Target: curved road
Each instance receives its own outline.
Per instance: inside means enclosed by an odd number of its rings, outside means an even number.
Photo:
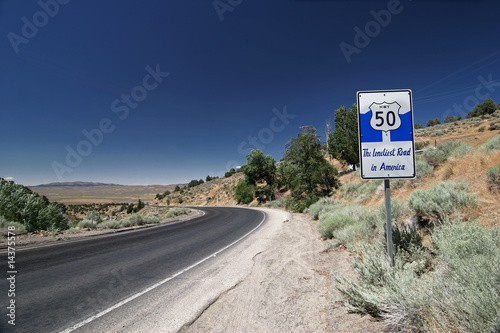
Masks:
[[[266,219],[263,212],[239,208],[197,208],[205,212],[203,216],[184,222],[69,242],[45,246],[23,249],[19,247],[16,254],[16,321],[15,332],[57,332],[68,328],[96,315],[100,316],[115,305],[142,294],[159,283],[166,283],[194,265],[203,261],[247,234],[260,225]],[[5,277],[0,282],[0,297],[3,310],[0,325],[0,331],[10,331],[12,326],[6,324],[5,308],[8,285]],[[7,254],[3,250],[0,254],[6,259]]]

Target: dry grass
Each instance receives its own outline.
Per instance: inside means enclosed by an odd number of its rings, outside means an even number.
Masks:
[[[500,219],[500,198],[499,193],[493,192],[489,189],[486,178],[486,172],[489,168],[500,164],[500,151],[495,152],[487,155],[479,151],[479,146],[498,134],[498,130],[494,131],[477,132],[477,127],[473,127],[460,133],[454,133],[435,138],[429,137],[418,137],[419,141],[430,141],[434,146],[434,138],[438,145],[445,142],[453,141],[458,139],[462,142],[470,144],[474,148],[471,153],[464,155],[450,158],[447,162],[440,166],[429,176],[406,181],[402,187],[397,189],[391,188],[391,197],[405,201],[416,188],[427,189],[443,181],[465,181],[469,186],[469,192],[477,195],[479,199],[479,207],[473,210],[469,210],[464,218],[478,219],[482,225],[489,227],[498,226]],[[385,199],[383,191],[378,191],[361,203],[367,207],[376,208],[383,204]],[[344,185],[355,182],[359,182],[359,177],[352,177],[350,173],[339,177]],[[341,196],[335,196],[335,198],[341,199]],[[391,180],[391,186],[395,183]],[[484,121],[485,125],[489,120]]]

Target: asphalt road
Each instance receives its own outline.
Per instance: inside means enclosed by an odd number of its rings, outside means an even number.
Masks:
[[[206,215],[185,222],[76,241],[26,249],[18,248],[16,255],[16,327],[7,324],[7,312],[9,283],[6,278],[7,266],[7,254],[0,251],[4,277],[0,282],[1,317],[0,332],[59,332],[94,316],[106,316],[106,311],[120,311],[119,305],[134,297],[139,297],[156,291],[147,289],[159,284],[170,283],[175,287],[175,281],[182,272],[218,252],[256,228],[264,219],[264,214],[260,211],[237,208],[201,208]]]

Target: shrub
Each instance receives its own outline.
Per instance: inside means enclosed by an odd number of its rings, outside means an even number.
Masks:
[[[445,225],[434,233],[432,238],[440,256],[440,265],[441,269],[437,270],[438,281],[429,292],[433,297],[429,299],[432,307],[429,314],[441,330],[471,332],[493,332],[493,328],[499,316],[500,292],[499,286],[500,274],[500,233],[498,227],[490,230],[472,222],[463,222]]]
[[[378,220],[377,214],[373,211],[361,205],[341,206],[341,203],[336,203],[336,207],[332,207],[322,212],[319,216],[319,221],[317,225],[318,230],[324,239],[331,238],[335,238],[342,244],[347,245],[354,240],[369,238],[373,236],[373,231]]]
[[[434,167],[425,161],[423,160],[417,160],[416,163],[416,169],[417,177],[425,177],[429,175],[433,172],[434,168]]]
[[[485,143],[481,146],[481,150],[485,153],[489,153],[493,151],[500,150],[500,135],[496,135],[496,136],[492,138]]]
[[[324,197],[309,207],[306,212],[307,212],[312,219],[317,220],[318,220],[320,214],[325,211],[333,210],[337,208],[343,204],[340,202],[328,197]]]
[[[424,151],[421,158],[434,168],[446,162],[447,158],[446,154],[441,150],[436,148],[429,148]]]
[[[178,207],[180,208],[174,208],[169,211],[166,215],[166,216],[164,217],[169,218],[175,217],[180,215],[189,214],[191,211],[191,209],[183,207]]]
[[[425,147],[429,145],[429,141],[424,141],[426,142],[415,142],[415,149],[417,150],[421,150],[425,148]]]
[[[351,183],[348,184],[344,186],[345,190],[344,194],[344,198],[347,199],[356,197],[358,193],[358,191],[363,184],[360,180],[359,182]]]
[[[408,199],[408,204],[410,208],[416,212],[418,216],[425,219],[435,221],[441,221],[458,210],[462,211],[463,209],[476,207],[478,203],[477,195],[467,193],[468,187],[465,183],[461,182],[459,183],[450,181],[448,182],[442,182],[437,185],[432,187],[427,190],[418,189],[411,193]]]
[[[145,223],[143,216],[139,214],[133,214],[127,218],[129,219],[129,220],[133,226],[135,225],[139,226],[140,225],[144,225]]]
[[[247,204],[251,202],[253,200],[256,186],[251,184],[245,179],[244,179],[240,181],[236,187],[235,192],[235,199],[238,203],[239,204]]]
[[[487,170],[486,175],[490,190],[500,190],[500,164],[492,167]]]
[[[266,207],[275,208],[285,208],[285,201],[284,199],[280,199],[278,200],[272,201],[265,204]]]
[[[319,232],[323,238],[323,239],[334,238],[334,233],[339,230],[350,224],[352,225],[356,223],[356,220],[350,216],[341,214],[337,211],[328,211],[330,212],[323,213],[320,217],[317,227]]]
[[[401,200],[393,198],[391,198],[391,219],[396,221],[405,216],[409,213],[409,210],[405,202]],[[386,221],[386,209],[385,204],[383,204],[379,206],[378,211],[379,216],[382,221]]]
[[[478,130],[480,132],[484,132],[486,128],[485,126],[481,126]]]
[[[127,228],[133,226],[133,224],[127,216],[126,218],[124,218],[120,220],[119,219],[119,223],[122,225],[120,226]]]
[[[146,216],[148,217],[144,217],[145,224],[159,223],[160,222],[160,218],[159,218],[155,216]]]
[[[80,221],[77,225],[78,228],[82,229],[87,228],[91,228],[92,226],[92,222],[93,221],[84,219],[85,220]],[[97,226],[96,225],[95,221],[93,224],[93,227]]]
[[[435,269],[431,271],[427,270],[433,254],[421,245],[421,237],[413,230],[403,230],[399,238],[397,229],[393,230],[395,249],[395,266],[390,268],[384,243],[365,244],[355,259],[354,268],[357,275],[356,279],[337,274],[335,278],[337,282],[337,288],[346,298],[346,305],[350,311],[370,314],[387,322],[390,326],[391,331],[440,332],[493,332],[498,325],[498,305],[500,301],[499,283],[500,279],[500,233],[498,227],[490,230],[471,222],[456,222],[437,229],[431,236],[436,248],[431,251],[436,253]]]
[[[100,228],[109,229],[117,229],[121,227],[123,227],[122,226],[119,221],[118,221],[108,220],[110,221],[105,221],[98,224],[99,229]]]
[[[10,222],[6,220],[3,216],[0,216],[0,234],[7,236],[9,231],[7,227],[14,227],[15,229],[14,234],[19,235],[17,234],[22,234],[26,232],[26,229],[23,224],[22,224],[18,222]]]
[[[423,249],[422,238],[417,231],[416,227],[412,226],[404,225],[400,227],[397,223],[392,226],[392,235],[393,245],[396,252],[403,251],[409,254],[413,254],[414,249]]]

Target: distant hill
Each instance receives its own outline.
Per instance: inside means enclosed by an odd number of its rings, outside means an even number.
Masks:
[[[76,181],[74,182],[57,182],[45,184],[43,184],[35,186],[30,186],[33,187],[60,187],[79,186],[83,186],[87,187],[94,186],[122,186],[124,185],[108,183],[88,182]]]

